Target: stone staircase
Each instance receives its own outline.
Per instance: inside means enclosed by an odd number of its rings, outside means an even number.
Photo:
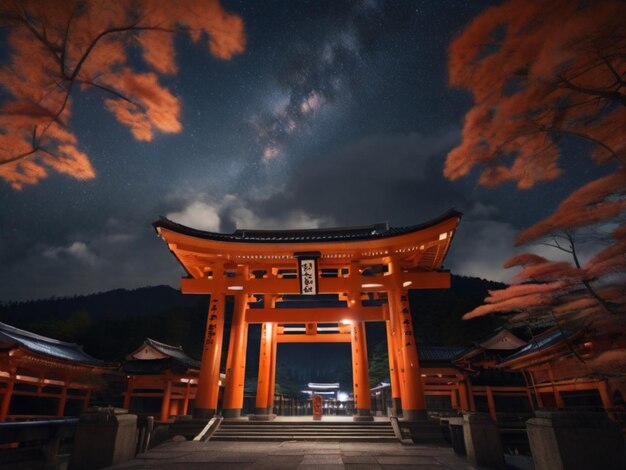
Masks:
[[[299,421],[259,421],[237,420],[224,420],[211,438],[212,441],[295,441],[354,442],[399,442],[389,421],[360,422],[314,421],[310,419]]]

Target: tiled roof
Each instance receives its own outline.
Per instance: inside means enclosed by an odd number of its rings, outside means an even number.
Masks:
[[[419,359],[424,362],[450,362],[457,355],[465,349],[463,347],[453,346],[448,347],[446,346],[436,346],[418,345]]]
[[[164,370],[171,369],[177,371],[185,371],[191,369],[200,369],[200,362],[192,358],[185,353],[181,346],[176,346],[165,343],[149,338],[147,338],[138,350],[140,350],[147,345],[153,348],[166,357],[159,359],[132,359],[132,354],[128,356],[129,359],[122,366],[122,370],[127,373],[150,374],[157,374]]]
[[[197,238],[221,241],[249,243],[286,243],[317,242],[329,242],[359,240],[366,240],[384,238],[415,232],[435,225],[449,219],[462,217],[462,213],[451,209],[440,216],[424,223],[410,226],[393,228],[385,224],[378,224],[366,226],[337,228],[289,230],[247,230],[243,229],[237,230],[230,234],[211,232],[194,229],[177,223],[163,217],[153,223],[154,229],[163,228]]]
[[[200,369],[200,362],[194,359],[189,356],[183,351],[182,346],[175,346],[164,343],[154,340],[150,338],[146,338],[146,343],[152,346],[160,352],[173,358],[183,363],[191,368]]]
[[[565,339],[571,336],[573,333],[569,331],[562,332],[558,329],[554,329],[537,336],[526,345],[518,351],[511,355],[503,358],[502,362],[506,362],[515,359],[540,351],[544,350],[563,341]]]
[[[7,349],[19,346],[35,353],[67,361],[76,362],[92,365],[105,365],[104,361],[91,357],[82,350],[82,346],[72,343],[63,342],[55,339],[42,336],[34,333],[19,329],[0,322],[0,349]]]

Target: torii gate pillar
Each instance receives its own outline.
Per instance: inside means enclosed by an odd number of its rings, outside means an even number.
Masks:
[[[243,407],[246,357],[248,330],[248,325],[245,319],[245,314],[247,307],[247,294],[243,293],[239,293],[234,296],[234,308],[226,367],[226,374],[222,414],[224,418],[235,418],[241,416],[241,412]]]
[[[353,368],[354,408],[354,421],[372,421],[371,410],[371,399],[369,379],[369,373],[365,327],[364,322],[360,321],[354,321],[351,326],[351,344]]]
[[[408,291],[400,285],[388,292],[388,299],[390,310],[390,322],[393,330],[393,334],[396,338],[397,358],[400,367],[399,374],[401,393],[402,415],[404,420],[409,421],[423,420],[427,418],[425,398],[418,355],[408,297]],[[389,266],[392,276],[397,277],[398,268],[396,262],[391,262]]]
[[[220,367],[225,313],[224,302],[224,295],[220,294],[213,294],[210,301],[204,345],[194,411],[194,417],[199,418],[208,418],[216,415],[218,404],[220,372]]]

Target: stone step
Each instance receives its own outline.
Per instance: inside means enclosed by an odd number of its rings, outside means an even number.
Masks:
[[[234,426],[245,426],[249,425],[262,426],[291,426],[296,427],[303,426],[322,426],[345,427],[389,427],[391,422],[383,421],[358,422],[356,421],[337,422],[327,421],[314,421],[310,420],[304,421],[282,421],[278,420],[266,421],[250,421],[247,419],[239,419],[235,420],[225,419],[221,425]]]
[[[314,422],[310,421],[296,422],[269,421],[253,422],[241,420],[223,421],[210,440],[223,441],[289,441],[293,440],[337,442],[398,442],[390,422],[372,422],[367,424],[360,422]]]
[[[211,441],[252,441],[256,442],[271,441],[292,441],[296,440],[301,441],[314,441],[337,442],[399,442],[395,436],[345,436],[341,437],[324,435],[325,436],[315,435],[293,435],[289,434],[265,436],[248,436],[244,435],[230,436],[224,436],[217,434],[211,438]]]
[[[333,432],[324,432],[326,433],[311,431],[313,432],[291,432],[283,430],[269,433],[267,432],[252,431],[240,432],[235,432],[223,431],[217,432],[213,435],[220,436],[230,435],[233,436],[245,435],[252,436],[256,435],[260,436],[267,435],[282,435],[286,434],[293,435],[324,435],[341,437],[348,436],[383,436],[381,437],[390,436],[395,437],[394,433],[352,433],[340,434]]]
[[[374,428],[360,427],[345,428],[320,426],[300,426],[298,427],[284,426],[258,427],[253,425],[249,426],[226,426],[222,425],[221,428],[224,429],[243,430],[250,429],[258,429],[270,431],[274,429],[291,429],[296,430],[307,429],[319,431],[330,430],[344,432],[354,432],[358,431],[377,432],[388,430],[392,430],[391,427],[378,427]]]

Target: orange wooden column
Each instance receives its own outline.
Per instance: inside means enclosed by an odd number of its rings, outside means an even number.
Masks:
[[[224,297],[221,293],[211,294],[211,298],[208,315],[206,331],[197,391],[195,401],[194,417],[199,418],[209,418],[215,415],[217,410],[219,391],[220,365],[225,313],[224,308]]]
[[[399,348],[399,358],[401,362],[400,378],[404,383],[401,399],[402,403],[403,419],[409,421],[421,420],[426,418],[426,405],[417,349],[408,299],[408,293],[405,289],[397,288],[388,293],[388,297],[390,304],[390,313],[395,322],[397,339]]]
[[[92,389],[87,389],[86,392],[83,403],[82,410],[83,412],[87,410],[89,406],[89,401],[90,403],[92,393]]]
[[[56,417],[63,417],[64,415],[65,408],[67,399],[68,381],[64,381],[59,398],[58,405],[57,403]]]
[[[598,383],[598,391],[600,395],[603,407],[607,411],[614,407],[614,403],[611,396],[608,385],[607,380],[603,380]]]
[[[485,387],[486,391],[486,394],[488,403],[489,413],[491,417],[491,419],[495,422],[497,422],[497,417],[494,398],[492,386],[487,386]]]
[[[402,332],[402,325],[394,313],[397,307],[393,306],[393,301],[391,293],[388,293],[388,302],[387,304],[389,323],[391,335],[391,343],[393,350],[391,351],[393,358],[396,378],[398,385],[398,390],[397,395],[399,398],[399,403],[396,403],[396,410],[399,416],[402,414],[402,406],[403,404],[402,397],[406,396],[406,389],[403,371],[404,371],[403,358],[401,353],[403,341]]]
[[[271,372],[271,353],[272,347],[273,323],[263,323],[261,333],[257,388],[255,407],[255,415],[268,415],[267,408],[269,388],[269,384]]]
[[[273,414],[274,402],[275,391],[276,371],[277,349],[277,325],[275,322],[272,326],[271,351],[270,368],[270,373],[268,387],[268,397],[267,406],[268,414]]]
[[[126,390],[124,396],[123,408],[127,410],[131,409],[130,408],[133,389],[134,376],[129,376],[127,380],[127,385]]]
[[[5,422],[8,415],[11,399],[13,392],[15,379],[14,374],[11,374],[6,385],[0,406],[0,422]]]
[[[392,328],[390,320],[386,320],[386,327],[389,365],[390,381],[391,386],[392,408],[394,416],[398,416],[401,410],[401,394],[396,357],[396,350]]]
[[[247,293],[242,293],[234,295],[234,307],[227,361],[226,368],[226,374],[222,414],[224,418],[235,418],[240,416],[243,407],[245,374],[246,362],[247,338],[248,325],[245,319],[248,298]]]
[[[467,380],[468,379],[464,379],[464,380],[458,383],[458,387],[460,403],[460,407],[461,411],[469,411],[470,409],[469,403],[468,400],[468,391],[467,386],[465,380]]]
[[[162,404],[160,418],[161,421],[168,421],[170,413],[171,397],[171,392],[172,384],[171,379],[168,378],[166,382],[164,391]]]
[[[355,409],[354,420],[372,420],[371,411],[371,402],[366,337],[364,322],[360,321],[353,321],[351,327],[351,342],[353,370],[354,404]]]
[[[186,384],[182,410],[181,414],[185,417],[188,413],[188,409],[190,397],[191,387],[191,383],[189,380]]]

